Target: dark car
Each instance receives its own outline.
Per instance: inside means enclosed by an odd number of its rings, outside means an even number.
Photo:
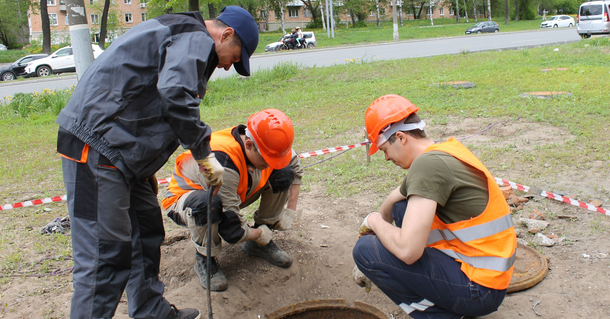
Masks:
[[[28,55],[19,59],[10,65],[0,69],[0,80],[4,81],[8,81],[16,79],[17,77],[25,74],[25,68],[29,62],[43,58],[49,56],[46,54],[31,54],[33,55]]]
[[[473,26],[465,31],[465,34],[480,33],[486,32],[489,33],[495,33],[499,32],[499,26],[496,22],[492,21],[483,21],[485,22],[481,22],[477,23]]]

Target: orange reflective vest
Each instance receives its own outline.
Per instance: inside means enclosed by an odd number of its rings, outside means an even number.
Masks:
[[[212,151],[220,151],[228,155],[238,169],[239,173],[240,179],[237,191],[242,203],[247,199],[248,185],[248,166],[242,149],[239,143],[231,133],[234,127],[212,133],[210,143],[210,147]],[[188,179],[181,174],[181,166],[184,160],[192,157],[191,152],[187,151],[178,156],[176,160],[175,170],[172,174],[172,178],[168,186],[168,194],[162,202],[163,209],[167,209],[180,198],[184,194],[193,190],[203,189],[200,185]],[[249,194],[253,194],[260,189],[266,184],[273,169],[270,167],[261,171],[261,177],[257,187]]]
[[[451,138],[445,142],[428,147],[424,152],[435,151],[442,151],[483,172],[487,178],[488,185],[489,199],[486,209],[477,217],[449,224],[445,223],[435,215],[426,246],[435,248],[452,257],[461,263],[461,269],[470,280],[486,287],[499,290],[506,289],[509,285],[513,271],[516,254],[516,233],[513,226],[510,210],[502,193],[494,178],[480,161],[470,151],[454,138]]]

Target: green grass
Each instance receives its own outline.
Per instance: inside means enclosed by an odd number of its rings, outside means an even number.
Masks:
[[[259,72],[249,79],[233,77],[211,81],[201,107],[201,118],[215,130],[246,122],[249,115],[264,108],[278,108],[292,118],[295,129],[295,149],[300,152],[363,142],[363,117],[368,104],[381,95],[391,93],[403,95],[421,108],[420,115],[432,127],[440,128],[467,118],[475,118],[492,123],[498,120],[515,121],[520,118],[528,122],[559,128],[571,134],[575,138],[565,143],[553,143],[518,151],[513,144],[483,146],[465,142],[494,174],[508,174],[517,182],[527,185],[550,186],[564,172],[589,168],[594,161],[603,161],[600,176],[608,176],[608,161],[610,133],[607,85],[610,81],[610,40],[601,38],[558,46],[558,53],[553,47],[524,50],[474,53],[389,61],[369,61],[358,59],[351,63],[322,68],[314,67],[301,69],[297,64],[281,64],[270,70]],[[0,204],[64,194],[60,158],[55,152],[57,132],[56,111],[46,106],[23,115],[8,103],[0,106],[0,177]],[[346,197],[366,192],[378,194],[377,206],[387,193],[399,184],[406,172],[384,160],[382,155],[376,153],[368,164],[362,147],[305,170],[303,191],[309,191],[313,185],[332,196]],[[46,211],[39,206],[3,211],[0,215],[0,254],[4,257],[0,263],[1,273],[12,273],[22,264],[44,256],[67,255],[71,249],[69,239],[62,235],[42,236],[38,230],[54,218],[67,215],[65,203],[44,205],[52,211]],[[518,97],[521,92],[546,91],[570,91],[574,96],[549,100],[526,99]],[[442,89],[429,84],[452,80],[466,80],[474,82],[478,87],[468,90]],[[159,178],[169,177],[173,166],[171,159],[158,174]],[[592,224],[591,232],[607,231],[606,223]],[[567,71],[540,72],[540,68],[569,67]],[[315,157],[302,160],[304,165],[312,164],[326,157]],[[608,191],[602,187],[598,191],[607,195]]]
[[[345,24],[340,24],[335,32],[335,38],[328,38],[326,30],[320,29],[304,29],[304,31],[313,31],[317,39],[318,47],[329,47],[347,45],[367,44],[381,42],[390,42],[393,38],[393,26],[392,22],[382,22],[380,28],[373,24],[367,24],[367,27],[352,28],[351,23],[346,30]],[[423,19],[421,20],[403,20],[403,26],[399,26],[399,40],[431,38],[458,36],[465,36],[464,31],[476,23],[471,18],[467,24],[463,18],[457,24],[454,19],[434,19],[434,26],[430,26],[430,19]],[[539,29],[542,19],[536,20],[510,21],[508,26],[504,25],[504,21],[494,20],[499,24],[500,32],[520,31],[527,30]],[[282,35],[281,31],[260,33],[259,44],[255,53],[263,53],[266,45],[280,39]],[[478,19],[479,22],[486,20]]]
[[[12,63],[16,61],[18,59],[24,56],[29,54],[27,51],[23,50],[19,50],[11,49],[13,50],[0,51],[0,63]]]

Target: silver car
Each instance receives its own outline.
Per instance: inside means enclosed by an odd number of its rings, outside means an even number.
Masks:
[[[591,1],[581,4],[578,12],[577,31],[583,38],[588,38],[593,34],[610,34],[610,21],[609,17],[610,7],[610,1]]]

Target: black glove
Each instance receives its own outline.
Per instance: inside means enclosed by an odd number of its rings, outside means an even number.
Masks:
[[[272,192],[275,193],[283,192],[288,190],[292,184],[294,179],[294,172],[291,166],[288,166],[284,168],[279,170],[274,170],[270,175],[268,180],[272,188]]]

